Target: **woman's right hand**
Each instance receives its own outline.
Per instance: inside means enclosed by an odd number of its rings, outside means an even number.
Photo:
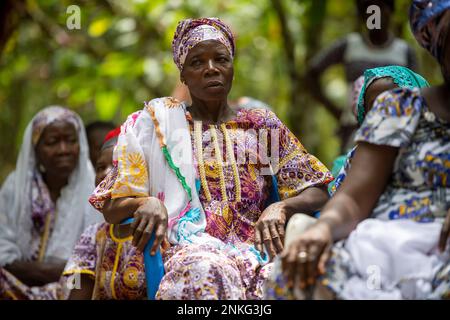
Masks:
[[[155,255],[158,248],[163,240],[167,230],[168,224],[168,215],[167,210],[163,203],[158,199],[154,197],[149,197],[144,199],[141,204],[134,213],[134,220],[130,227],[133,235],[133,239],[132,244],[137,247],[137,251],[143,252],[146,245],[150,239],[153,232],[155,232],[155,239],[150,252],[151,255]]]
[[[331,249],[333,242],[330,228],[328,224],[319,220],[290,243],[281,254],[283,272],[287,280],[288,286],[292,289],[297,280],[301,289],[314,285],[318,274],[325,274],[325,267],[326,263],[329,258]]]

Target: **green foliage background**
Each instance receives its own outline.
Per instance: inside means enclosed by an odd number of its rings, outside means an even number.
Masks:
[[[4,44],[0,64],[0,182],[13,170],[25,126],[37,111],[51,104],[67,106],[80,114],[86,123],[98,119],[121,123],[129,113],[142,108],[144,101],[160,96],[170,95],[179,78],[178,70],[172,60],[171,41],[177,22],[187,17],[216,16],[231,24],[237,36],[237,56],[235,62],[235,79],[231,97],[251,96],[270,104],[282,120],[286,122],[299,137],[308,150],[316,155],[329,166],[338,152],[339,144],[334,134],[336,123],[323,107],[317,104],[303,88],[305,67],[313,55],[340,37],[358,28],[353,0],[166,0],[110,0],[106,1],[42,0],[18,0],[13,3],[16,8],[11,14],[10,25],[11,32]],[[417,50],[423,74],[433,83],[440,81],[439,69],[426,52],[417,46],[409,30],[407,14],[409,0],[396,0],[397,8],[394,23],[395,32],[409,41]],[[324,78],[327,93],[344,104],[346,100],[346,88],[341,67],[333,67]],[[65,11],[73,3],[81,8],[81,30],[68,30],[66,22],[70,15]]]

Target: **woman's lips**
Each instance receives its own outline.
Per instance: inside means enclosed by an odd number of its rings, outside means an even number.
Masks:
[[[75,161],[76,160],[72,157],[63,157],[55,159],[54,164],[57,166],[68,166],[73,165],[73,164]]]
[[[220,81],[215,80],[213,81],[209,81],[206,86],[207,88],[214,87],[223,86],[223,83]]]

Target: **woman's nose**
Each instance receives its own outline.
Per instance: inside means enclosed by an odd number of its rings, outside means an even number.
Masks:
[[[70,149],[68,143],[64,141],[61,141],[60,145],[59,143],[59,153],[67,153],[69,150]]]
[[[208,70],[209,72],[213,71],[217,71],[217,69],[215,63],[211,58],[209,61],[208,59]]]

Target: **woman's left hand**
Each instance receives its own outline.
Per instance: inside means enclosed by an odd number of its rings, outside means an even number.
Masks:
[[[284,202],[278,202],[271,205],[264,210],[257,222],[255,228],[255,247],[264,257],[264,244],[266,247],[271,261],[275,256],[283,251],[283,247],[285,231],[286,215],[286,208]]]
[[[446,248],[447,243],[450,236],[450,209],[447,213],[447,215],[442,228],[441,231],[439,242],[439,248],[441,252],[444,252]]]

